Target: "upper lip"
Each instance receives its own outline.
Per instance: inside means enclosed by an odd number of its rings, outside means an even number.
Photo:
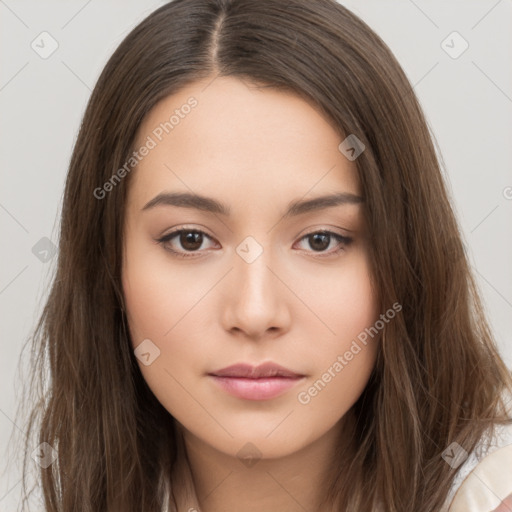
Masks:
[[[233,365],[210,373],[209,375],[225,377],[255,378],[283,377],[292,378],[303,377],[303,375],[294,372],[277,364],[270,362],[255,366],[243,363]]]

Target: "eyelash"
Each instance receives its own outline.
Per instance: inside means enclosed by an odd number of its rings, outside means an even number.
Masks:
[[[165,245],[174,238],[183,233],[196,233],[201,234],[211,239],[209,235],[202,230],[194,229],[179,228],[179,229],[167,234],[155,241],[164,246],[165,250],[169,251],[175,256],[179,258],[194,258],[199,251],[189,251],[184,253],[170,248]],[[328,235],[334,238],[339,242],[339,246],[334,250],[326,253],[324,252],[316,252],[322,256],[315,256],[315,258],[324,258],[339,254],[346,249],[346,247],[352,243],[353,239],[328,230],[319,230],[307,234],[300,238],[300,241],[317,234]]]

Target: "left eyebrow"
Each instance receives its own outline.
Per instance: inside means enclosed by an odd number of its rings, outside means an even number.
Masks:
[[[321,196],[307,200],[297,200],[290,203],[283,217],[286,218],[295,216],[312,211],[320,210],[341,205],[352,204],[359,204],[364,202],[364,198],[354,194],[345,192]]]
[[[142,207],[142,211],[151,209],[157,206],[174,206],[188,208],[192,208],[207,212],[226,216],[230,216],[231,212],[229,206],[212,198],[192,193],[160,193]],[[306,200],[293,200],[288,206],[283,218],[287,218],[310,212],[347,204],[358,204],[364,202],[364,198],[354,194],[346,192],[342,192],[318,197]]]

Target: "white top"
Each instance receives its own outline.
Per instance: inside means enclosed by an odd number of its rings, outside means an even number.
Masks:
[[[508,509],[505,505],[504,510],[512,510],[512,421],[507,425],[497,425],[494,437],[484,436],[475,449],[462,464],[453,483],[444,507],[441,512],[491,512],[510,496],[507,501]]]

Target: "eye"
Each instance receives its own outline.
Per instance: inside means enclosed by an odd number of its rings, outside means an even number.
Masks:
[[[158,239],[157,242],[163,245],[165,249],[177,256],[185,258],[190,257],[194,257],[193,253],[198,252],[202,245],[205,238],[211,239],[211,237],[201,230],[193,229],[180,228]],[[175,238],[181,247],[185,252],[173,248],[171,243]]]
[[[182,258],[195,257],[195,253],[199,253],[205,239],[214,240],[202,230],[194,229],[188,229],[182,227],[156,240],[159,243],[167,250],[176,256]],[[304,235],[298,242],[306,240],[315,253],[319,253],[322,255],[314,257],[325,257],[334,255],[346,249],[346,247],[352,243],[353,239],[331,231],[321,230]],[[334,239],[337,243],[334,250],[326,251]],[[173,242],[177,243],[182,247],[177,249],[173,246]]]
[[[315,257],[328,257],[337,254],[346,249],[346,248],[353,240],[352,238],[341,235],[331,231],[323,230],[310,233],[304,236],[300,240],[301,242],[306,240],[308,244],[314,251],[312,252],[321,253],[321,255]],[[325,251],[331,244],[334,239],[337,243],[334,250],[329,251]]]

